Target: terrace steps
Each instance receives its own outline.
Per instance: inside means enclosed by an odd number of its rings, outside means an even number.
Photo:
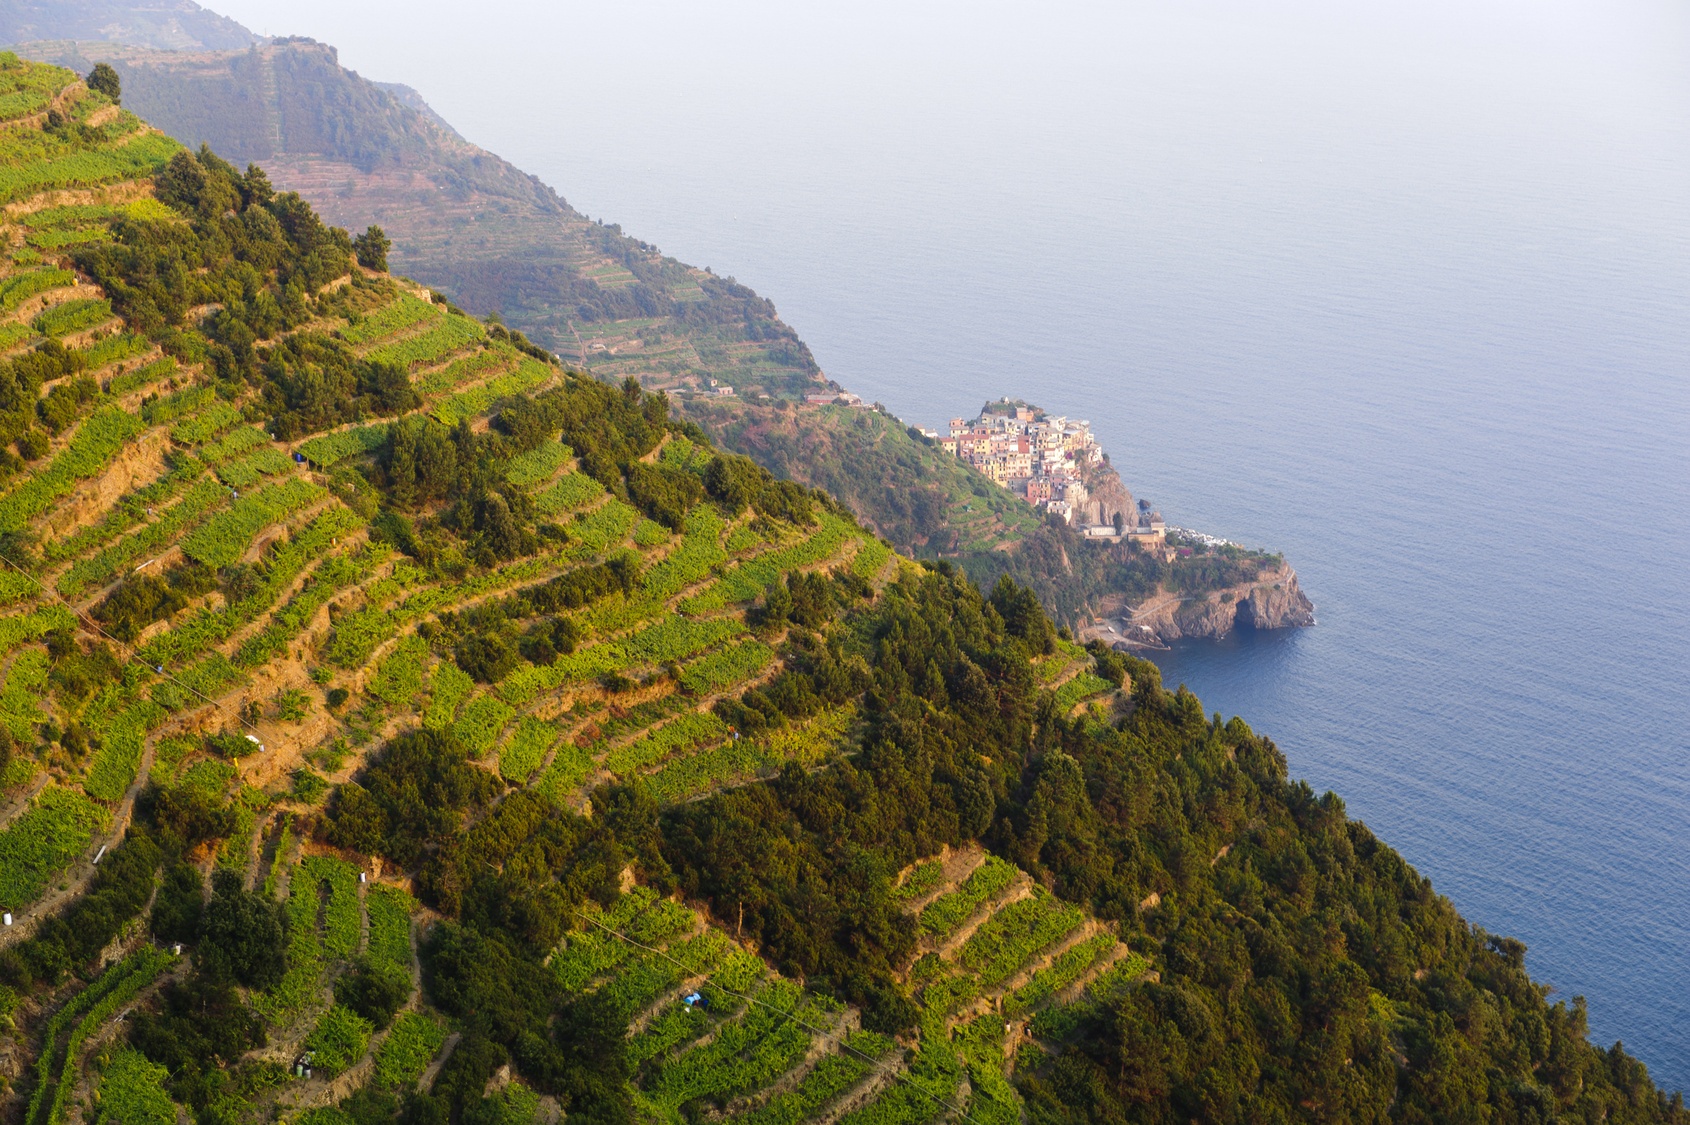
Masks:
[[[808,1119],[810,1125],[834,1125],[847,1115],[869,1104],[902,1078],[908,1071],[902,1051],[893,1051],[882,1057],[868,1073],[853,1086],[828,1105],[818,1114]]]
[[[955,930],[938,942],[929,940],[928,949],[949,961],[975,933],[998,913],[1013,903],[1032,897],[1034,893],[1034,884],[1030,877],[1018,870],[1010,886],[978,908]]]
[[[1066,933],[1054,943],[1035,953],[1032,959],[1024,963],[1015,974],[1000,984],[993,987],[985,994],[993,1004],[1024,986],[1039,972],[1050,967],[1062,954],[1086,941],[1107,931],[1105,926],[1093,918],[1088,917],[1079,925]]]

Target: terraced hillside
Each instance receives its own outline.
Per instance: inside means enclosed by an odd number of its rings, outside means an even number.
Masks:
[[[6,229],[12,260],[0,286],[14,391],[39,397],[10,407],[11,478],[0,491],[0,523],[7,534],[5,720],[17,748],[7,769],[8,792],[34,792],[0,840],[0,853],[45,830],[45,852],[0,873],[6,905],[22,915],[79,851],[111,840],[162,742],[194,734],[230,734],[246,777],[258,786],[301,768],[326,738],[360,745],[416,715],[499,762],[503,775],[571,801],[590,778],[653,771],[658,791],[676,798],[794,757],[816,758],[844,729],[849,713],[825,714],[777,739],[736,739],[707,709],[717,697],[764,674],[775,650],[748,634],[739,608],[788,570],[849,562],[868,579],[880,576],[888,554],[831,509],[795,520],[704,507],[644,514],[615,471],[616,496],[554,434],[516,441],[490,434],[482,505],[523,511],[529,526],[501,547],[471,526],[469,540],[389,511],[372,537],[375,489],[360,471],[414,438],[424,460],[438,441],[466,451],[489,422],[545,401],[570,404],[572,377],[502,328],[488,329],[412,284],[342,265],[288,280],[279,309],[267,290],[254,295],[252,311],[287,325],[253,358],[260,380],[219,379],[243,343],[228,313],[201,306],[208,332],[167,324],[149,335],[144,297],[132,298],[127,319],[82,267],[117,276],[138,230],[187,231],[191,223],[135,174],[156,170],[177,147],[54,69],[12,63],[20,112],[5,140],[26,155],[53,154],[11,175]],[[660,400],[638,400],[650,489],[680,484],[699,498],[710,453],[662,422]],[[454,661],[450,631],[498,651],[499,683],[477,682]],[[535,615],[522,590],[559,590],[569,613],[514,636]],[[294,217],[330,253],[338,237],[300,211]],[[43,128],[45,105],[66,107],[66,140]],[[357,755],[328,750],[317,764],[342,775]],[[459,622],[471,604],[489,632]]]
[[[585,217],[538,180],[464,140],[418,100],[341,68],[334,48],[305,39],[284,39],[224,50],[152,50],[156,36],[101,35],[120,42],[83,42],[93,20],[72,18],[83,0],[65,3],[60,24],[44,16],[18,26],[36,31],[21,54],[86,71],[101,60],[120,72],[126,103],[190,147],[206,142],[234,163],[259,162],[279,185],[301,193],[330,221],[356,229],[379,222],[394,241],[394,265],[478,313],[496,312],[549,349],[603,379],[637,378],[650,388],[709,392],[715,381],[749,395],[797,396],[823,388],[818,369],[807,348],[764,299],[728,278],[679,262],[618,228]]]
[[[599,999],[630,1027],[625,1048],[641,1117],[653,1121],[682,1121],[707,1112],[753,1123],[846,1122],[924,1122],[961,1115],[978,1122],[1020,1120],[1021,1103],[1007,1077],[1015,1067],[1035,1068],[1060,1048],[1082,1010],[1145,976],[1149,962],[1120,943],[1113,929],[1056,900],[1009,864],[971,848],[914,866],[895,894],[923,933],[920,956],[905,976],[920,998],[920,1030],[898,1039],[862,1028],[861,1013],[772,972],[759,957],[691,910],[641,887],[583,915],[585,924],[553,952],[548,966],[561,988]]]
[[[950,564],[901,560],[831,500],[721,451],[632,380],[616,387],[562,368],[546,350],[382,269],[382,240],[334,229],[257,169],[186,152],[65,72],[0,54],[0,1009],[0,1110],[28,1124],[522,1125],[747,1118],[758,1122],[1489,1120],[1685,1121],[1632,1058],[1587,1043],[1581,1005],[1547,1004],[1516,942],[1475,930],[1337,800],[1289,780],[1279,750],[1237,718],[1225,724],[1137,659],[1065,641],[1029,590],[1005,579],[988,596]]]
[[[850,740],[856,707],[835,689],[792,702],[743,693],[778,676],[788,628],[818,624],[896,572],[890,552],[828,501],[712,451],[633,385],[617,390],[563,370],[519,334],[473,320],[427,289],[354,264],[354,242],[251,170],[242,175],[207,152],[194,158],[61,70],[0,56],[0,104],[13,107],[0,140],[7,262],[0,276],[7,449],[0,492],[5,821],[0,830],[0,888],[13,981],[56,979],[50,956],[85,957],[109,906],[168,866],[149,936],[160,942],[204,935],[169,912],[211,876],[211,909],[275,911],[276,956],[237,972],[256,1020],[241,1068],[296,1081],[225,1096],[222,1111],[313,1105],[367,1078],[379,1089],[414,1083],[446,1034],[415,997],[410,893],[381,876],[383,842],[363,845],[346,793],[323,822],[327,785],[394,766],[404,730],[447,758],[427,779],[458,771],[482,799],[509,792],[499,812],[585,804],[595,783],[637,779],[663,804],[827,758]],[[45,1029],[26,1116],[45,1125],[76,1115],[79,1098],[141,1116],[174,1116],[159,1057],[182,966],[130,928],[119,941],[131,957],[74,994]],[[129,1047],[112,1038],[112,1010],[143,996],[164,1007]],[[368,986],[403,1006],[402,1014],[339,998]],[[766,972],[743,950],[732,961],[749,983]],[[137,801],[150,832],[135,840]]]

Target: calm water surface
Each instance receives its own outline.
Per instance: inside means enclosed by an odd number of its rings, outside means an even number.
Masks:
[[[1051,5],[1036,17],[1005,5],[852,6],[806,15],[786,5],[560,7],[412,5],[381,26],[321,0],[298,3],[285,27],[256,0],[219,6],[261,30],[314,33],[370,77],[412,83],[469,137],[540,175],[585,210],[770,295],[834,378],[911,420],[933,425],[1005,393],[1092,420],[1128,484],[1176,522],[1286,551],[1319,609],[1318,628],[1183,648],[1159,658],[1166,675],[1278,740],[1296,773],[1333,790],[1479,925],[1526,941],[1531,971],[1563,997],[1587,995],[1596,1039],[1623,1039],[1669,1087],[1690,1086],[1690,564],[1690,93],[1683,7],[1647,1],[1396,5],[1316,2]]]

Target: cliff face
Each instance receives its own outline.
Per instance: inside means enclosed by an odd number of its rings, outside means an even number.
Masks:
[[[1111,465],[1104,463],[1085,467],[1080,474],[1089,494],[1087,501],[1077,510],[1076,521],[1081,524],[1111,524],[1118,512],[1129,524],[1138,520],[1134,498]]]
[[[1160,648],[1180,639],[1195,638],[1220,639],[1239,629],[1269,629],[1315,625],[1314,605],[1300,589],[1295,571],[1283,564],[1247,582],[1195,596],[1163,590],[1135,606],[1118,601],[1104,607],[1098,622],[1081,630],[1084,639],[1099,639],[1122,648]]]

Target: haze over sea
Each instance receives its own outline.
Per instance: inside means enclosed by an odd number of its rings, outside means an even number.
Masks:
[[[1091,420],[1131,489],[1155,501],[1171,522],[1286,551],[1319,609],[1318,628],[1184,648],[1158,657],[1167,677],[1277,739],[1295,774],[1332,790],[1478,924],[1528,943],[1528,967],[1560,997],[1588,996],[1595,1040],[1623,1039],[1669,1089],[1690,1084],[1690,167],[1690,15],[1666,0],[1276,3],[839,5],[807,14],[788,4],[291,3],[216,3],[259,32],[315,35],[368,77],[412,84],[468,137],[546,179],[581,209],[771,296],[832,377],[912,422],[935,426],[1003,394]]]

